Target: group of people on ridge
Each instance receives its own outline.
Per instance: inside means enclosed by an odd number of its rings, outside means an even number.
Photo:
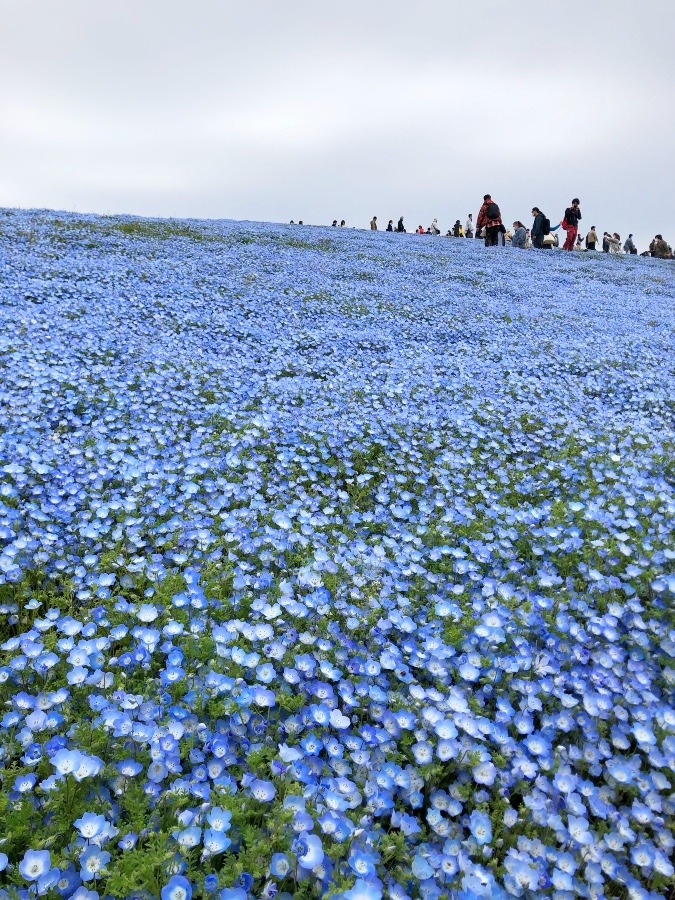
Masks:
[[[562,249],[569,251],[595,251],[600,243],[596,226],[592,226],[584,239],[579,233],[579,223],[582,218],[579,198],[573,198],[570,206],[566,208],[561,222],[553,226],[543,211],[535,205],[532,209],[533,223],[530,230],[519,220],[513,221],[513,231],[507,230],[503,223],[500,208],[490,194],[485,194],[478,215],[474,232],[473,217],[470,213],[463,229],[459,218],[445,235],[450,237],[482,238],[487,246],[498,246],[510,242],[513,247],[524,248],[549,249],[560,245],[556,231],[561,228],[567,233]],[[602,240],[602,251],[606,253],[622,253],[636,255],[638,252],[631,233],[622,246],[620,234],[604,232]],[[668,259],[673,257],[672,250],[659,233],[651,243],[649,250],[641,255]],[[440,235],[440,231],[436,217],[426,230],[421,224],[414,230],[416,234]],[[386,231],[405,233],[404,218],[402,215],[395,227],[392,219],[388,221]],[[370,230],[378,230],[377,215],[370,220]]]
[[[508,243],[517,248],[549,249],[559,246],[558,229],[563,229],[566,233],[563,251],[595,251],[601,248],[602,252],[609,253],[637,255],[638,251],[631,233],[622,246],[620,234],[604,232],[601,241],[594,224],[584,238],[579,233],[579,223],[582,218],[579,198],[574,198],[565,211],[562,221],[554,225],[541,209],[535,205],[532,209],[533,222],[530,230],[519,220],[513,221],[513,229],[509,230],[504,226],[500,208],[490,194],[485,194],[474,226],[473,217],[470,213],[463,228],[458,218],[445,237],[483,238],[486,247],[504,245]],[[661,234],[657,234],[648,249],[640,255],[672,260],[673,252]],[[420,224],[414,233],[440,236],[439,221],[435,218],[427,229]],[[385,230],[389,232],[406,233],[404,217],[400,216],[396,225],[390,218]],[[370,230],[378,231],[378,216],[373,216],[370,222]],[[346,221],[333,219],[332,227],[346,227]]]

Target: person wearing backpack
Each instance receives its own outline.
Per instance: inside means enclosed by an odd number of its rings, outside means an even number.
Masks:
[[[477,229],[485,229],[485,246],[497,246],[502,225],[502,220],[500,210],[497,203],[493,201],[490,194],[486,194],[478,215],[477,222]]]
[[[578,228],[578,223],[582,216],[579,206],[580,202],[578,198],[574,198],[570,207],[566,208],[563,223],[563,227],[567,232],[567,237],[563,246],[564,250],[570,251],[574,250]]]
[[[552,242],[545,242],[544,239],[551,232],[550,221],[540,209],[536,206],[532,208],[532,213],[534,220],[531,231],[532,244],[534,248],[541,249],[551,249]]]
[[[629,235],[623,246],[625,252],[630,255],[637,255],[637,249],[633,241],[633,235],[629,233]]]

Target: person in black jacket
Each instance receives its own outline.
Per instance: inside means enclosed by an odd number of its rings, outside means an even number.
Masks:
[[[566,224],[567,236],[562,249],[570,251],[574,250],[578,229],[578,222],[582,217],[579,205],[580,202],[578,198],[574,198],[571,205],[565,211],[564,220]]]
[[[546,220],[546,215],[536,206],[532,208],[532,213],[534,220],[531,231],[531,238],[533,247],[539,249],[550,249],[551,245],[543,242],[545,234],[545,229],[544,224]]]
[[[397,226],[396,231],[400,233],[405,233],[406,230],[404,226],[403,220],[403,216],[402,215],[399,219]]]

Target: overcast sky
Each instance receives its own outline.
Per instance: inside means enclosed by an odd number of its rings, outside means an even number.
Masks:
[[[484,192],[492,192],[509,224],[517,217],[529,224],[535,203],[557,222],[573,196],[581,197],[582,225],[637,235],[642,246],[659,230],[672,243],[675,239],[673,125],[675,18],[670,0],[592,0],[582,3],[515,3],[504,0],[357,0],[283,0],[0,0],[0,206],[43,207],[91,212],[329,223],[334,217],[364,228],[374,213],[382,224],[403,214],[409,230],[436,217],[444,230],[478,209]]]

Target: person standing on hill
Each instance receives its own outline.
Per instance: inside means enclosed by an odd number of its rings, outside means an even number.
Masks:
[[[580,202],[578,198],[574,198],[570,207],[565,210],[564,221],[567,233],[567,237],[563,246],[564,250],[570,251],[574,250],[578,229],[578,223],[582,216],[579,206]]]
[[[396,229],[397,232],[401,233],[405,233],[406,229],[405,229],[403,220],[403,216],[402,215],[399,219]]]
[[[498,204],[493,201],[490,194],[486,194],[478,215],[477,222],[478,229],[484,228],[485,232],[485,246],[497,246],[502,222],[501,214]]]
[[[550,233],[550,221],[540,209],[536,206],[532,208],[532,214],[534,218],[531,233],[532,244],[535,249],[551,249],[551,242],[544,242],[544,237]]]
[[[587,251],[595,251],[598,240],[598,237],[595,224],[587,234],[585,243]]]
[[[630,233],[623,246],[625,252],[630,255],[637,255],[637,249],[633,241],[633,235]]]
[[[377,221],[377,216],[373,216],[370,223],[370,227],[371,231],[376,231],[378,230]]]
[[[473,238],[474,231],[473,224],[472,214],[468,214],[468,216],[465,227],[465,236],[468,238]]]

